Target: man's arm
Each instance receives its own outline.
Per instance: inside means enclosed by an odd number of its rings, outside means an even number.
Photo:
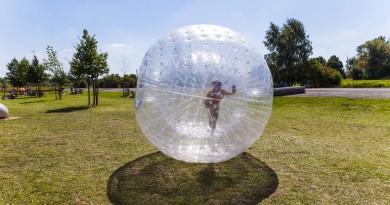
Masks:
[[[227,91],[223,89],[221,91],[223,95],[231,95],[235,94],[236,90],[236,86],[234,85],[232,85],[232,92]]]

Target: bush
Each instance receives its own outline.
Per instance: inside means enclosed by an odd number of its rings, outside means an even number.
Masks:
[[[305,75],[307,83],[312,87],[336,87],[340,85],[342,80],[342,75],[336,70],[325,66],[321,64],[314,60],[310,60],[305,69],[304,68],[305,73],[302,75]]]
[[[343,79],[342,75],[338,71],[331,68],[325,67],[323,67],[322,70],[323,73],[322,80],[320,80],[320,87],[335,87],[340,85],[341,84],[341,80]]]
[[[350,76],[353,80],[359,80],[363,78],[363,71],[361,69],[354,67],[350,70],[349,74]]]

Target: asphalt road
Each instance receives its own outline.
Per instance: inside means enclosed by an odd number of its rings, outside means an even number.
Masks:
[[[293,96],[303,96],[324,97],[337,97],[360,98],[390,98],[390,88],[307,88],[305,94],[301,94],[295,95]],[[122,92],[122,88],[99,88],[100,92],[101,91]],[[136,89],[131,87],[130,91],[135,91]]]
[[[338,97],[359,98],[390,98],[390,88],[307,88],[305,94],[294,95],[297,96],[304,96],[323,97]]]

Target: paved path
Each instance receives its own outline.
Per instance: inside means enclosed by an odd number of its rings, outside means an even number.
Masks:
[[[325,97],[338,97],[359,98],[390,98],[390,88],[308,88],[310,89],[306,89],[306,93],[305,94],[293,95],[296,96],[304,96]]]

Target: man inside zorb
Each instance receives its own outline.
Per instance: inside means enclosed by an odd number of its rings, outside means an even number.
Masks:
[[[218,81],[219,80],[216,80],[212,81],[212,88],[207,92],[206,99],[204,102],[205,105],[208,110],[209,125],[212,130],[214,130],[215,129],[219,114],[219,104],[222,99],[225,95],[231,95],[235,93],[236,91],[236,86],[232,84],[232,92],[229,92],[224,89],[222,89],[222,82]]]

